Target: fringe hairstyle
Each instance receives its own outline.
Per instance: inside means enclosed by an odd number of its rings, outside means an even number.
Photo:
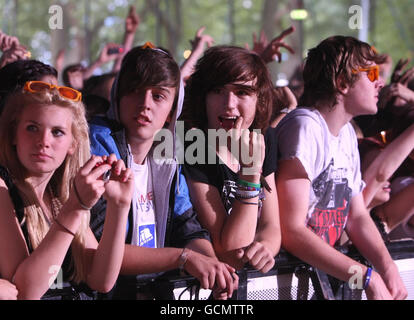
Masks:
[[[209,92],[226,85],[237,81],[244,82],[255,80],[254,89],[257,95],[256,114],[250,129],[260,129],[263,135],[268,127],[273,105],[273,86],[270,75],[266,66],[262,59],[254,52],[239,47],[222,45],[209,48],[198,62],[193,73],[187,82],[182,118],[185,121],[188,128],[195,127],[201,129],[206,129],[207,119],[206,98]]]
[[[85,109],[82,102],[75,102],[61,97],[55,88],[50,91],[45,91],[38,93],[18,92],[8,97],[0,121],[0,163],[8,169],[15,183],[18,187],[24,203],[24,218],[22,225],[26,222],[30,242],[34,250],[38,246],[50,229],[33,187],[29,181],[30,176],[18,157],[14,143],[20,115],[27,105],[34,105],[40,108],[50,105],[54,105],[72,110],[73,118],[71,129],[75,151],[72,155],[67,155],[62,164],[55,170],[47,188],[53,191],[53,202],[64,203],[68,200],[71,186],[78,171],[90,157],[88,126],[85,116]],[[89,225],[90,213],[88,212],[83,218],[79,229],[72,243],[72,251],[71,263],[73,272],[71,279],[78,283],[86,280],[86,270],[83,258],[83,249],[85,245],[86,234]]]
[[[337,85],[337,81],[341,76],[347,84],[352,88],[361,75],[352,73],[353,69],[357,70],[360,67],[366,67],[371,62],[378,64],[383,64],[387,56],[378,54],[374,48],[368,44],[352,37],[340,36],[333,36],[324,40],[314,48],[309,50],[303,72],[304,84],[304,92],[300,103],[309,107],[314,107],[321,103],[327,103],[331,109],[337,104],[337,98],[340,93]]]

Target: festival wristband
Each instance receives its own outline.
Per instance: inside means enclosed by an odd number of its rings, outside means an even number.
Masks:
[[[237,184],[243,186],[256,188],[260,189],[261,188],[261,184],[253,183],[240,179],[237,182]]]
[[[372,272],[372,268],[368,267],[366,272],[364,284],[363,289],[366,290],[370,282]]]

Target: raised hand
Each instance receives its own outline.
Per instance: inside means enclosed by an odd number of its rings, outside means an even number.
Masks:
[[[279,35],[273,39],[269,43],[263,31],[261,33],[259,41],[257,41],[257,37],[255,33],[253,35],[253,51],[254,51],[261,56],[263,60],[267,63],[271,62],[277,58],[280,64],[282,60],[282,56],[280,50],[281,46],[282,47],[286,48],[290,53],[294,54],[295,52],[292,47],[291,47],[284,42],[283,41],[284,38],[295,31],[295,28],[292,26],[286,29]]]
[[[400,59],[394,69],[393,73],[391,77],[391,82],[394,83],[399,82],[401,78],[403,73],[403,69],[406,67],[409,62],[409,59]]]
[[[130,6],[128,15],[127,16],[125,22],[125,32],[128,33],[135,33],[140,23],[140,18],[136,11],[135,6],[131,5],[133,6]]]
[[[0,31],[0,50],[4,52],[5,51],[10,49],[14,46],[16,47],[20,46],[20,44],[18,38],[5,34]]]
[[[246,176],[251,175],[259,175],[261,172],[265,154],[265,145],[264,138],[263,134],[247,129],[241,129],[244,119],[240,116],[236,121],[234,126],[231,130],[231,137],[232,143],[238,144],[238,153],[232,155],[237,159],[240,164],[241,170],[241,174]],[[236,149],[232,147],[231,150]]]
[[[400,83],[394,83],[389,86],[389,94],[393,97],[397,97],[403,100],[407,103],[414,105],[414,91],[411,90],[402,84]]]
[[[204,50],[204,45],[207,44],[207,47],[211,47],[214,43],[214,39],[209,35],[203,34],[204,30],[205,32],[205,27],[201,27],[197,30],[195,38],[193,40],[189,40],[192,46],[192,51],[199,51],[203,52]]]
[[[23,60],[27,59],[30,55],[30,54],[26,49],[24,46],[13,44],[10,48],[3,52],[3,53],[0,59],[0,68],[1,68],[10,63],[14,62],[18,60]]]
[[[123,55],[123,52],[122,52],[111,54],[108,53],[108,50],[112,49],[116,49],[120,48],[120,45],[119,44],[111,43],[107,43],[102,50],[98,59],[98,61],[100,64],[104,64],[110,61],[114,60]]]
[[[125,164],[122,159],[117,160],[115,155],[113,153],[108,157],[103,156],[103,159],[107,164],[111,166],[111,172],[109,180],[106,182],[104,178],[105,186],[105,190],[104,197],[108,203],[112,202],[118,207],[129,207],[131,203],[132,196],[134,184],[133,174],[130,168],[126,168]]]
[[[103,194],[105,191],[105,183],[102,178],[105,173],[113,167],[105,162],[102,157],[96,156],[92,156],[81,169],[80,169],[73,182],[73,187],[72,191],[78,199],[80,203],[80,206],[84,209],[87,207],[92,208]]]

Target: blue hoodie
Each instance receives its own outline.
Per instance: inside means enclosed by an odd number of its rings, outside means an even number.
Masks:
[[[180,149],[176,144],[176,123],[182,108],[184,93],[183,83],[181,82],[179,96],[176,109],[167,129],[172,133],[174,146],[172,156],[159,159],[154,157],[154,150],[157,145],[157,138],[154,139],[153,145],[147,156],[148,163],[150,167],[151,177],[153,185],[157,238],[157,248],[168,247],[183,247],[195,239],[206,239],[210,240],[208,232],[200,226],[190,200],[187,183],[176,158],[176,150]],[[101,121],[90,126],[91,152],[96,155],[107,155],[114,153],[124,160],[125,164],[130,168],[132,163],[132,153],[126,139],[125,129],[120,125],[117,101],[117,90],[119,75],[113,85],[111,95],[111,106],[107,114],[108,122]],[[106,205],[106,201],[102,198],[93,208],[91,214],[91,228],[98,240],[102,235]],[[133,225],[133,220],[136,215],[134,202],[138,200],[133,198],[129,216],[129,226]],[[126,243],[132,244],[132,228],[128,227]]]

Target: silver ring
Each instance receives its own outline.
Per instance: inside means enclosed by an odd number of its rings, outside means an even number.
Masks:
[[[106,171],[103,175],[103,179],[104,183],[106,183],[110,180],[111,174],[111,170]]]

